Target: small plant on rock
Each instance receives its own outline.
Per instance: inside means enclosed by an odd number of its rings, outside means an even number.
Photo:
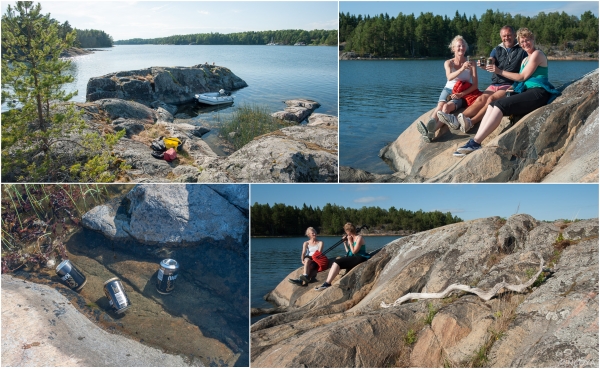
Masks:
[[[429,302],[427,306],[428,310],[427,316],[425,318],[424,323],[427,325],[431,325],[432,322],[434,317],[437,312],[437,311],[434,306],[433,303]]]
[[[406,333],[404,337],[404,341],[407,345],[411,345],[415,343],[417,339],[417,337],[416,333],[413,329],[409,329],[407,333]]]
[[[227,140],[238,150],[257,137],[277,130],[288,125],[271,116],[266,106],[250,105],[241,105],[226,119],[221,120],[219,115],[218,120],[221,124],[220,135]]]

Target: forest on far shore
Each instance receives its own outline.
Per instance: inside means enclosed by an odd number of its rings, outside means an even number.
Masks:
[[[120,45],[152,44],[163,45],[265,45],[270,42],[278,43],[284,45],[293,45],[299,42],[303,42],[307,45],[320,45],[333,46],[337,45],[338,39],[338,34],[337,30],[314,30],[310,31],[302,30],[279,30],[275,31],[263,31],[257,32],[253,31],[223,34],[218,32],[214,33],[191,34],[185,35],[175,35],[166,37],[147,39],[137,38],[133,39],[116,41],[115,44]]]
[[[469,45],[468,55],[488,55],[494,47],[500,43],[499,30],[505,25],[510,25],[516,30],[523,27],[529,28],[536,36],[536,45],[543,45],[547,48],[556,47],[560,50],[568,50],[574,52],[598,52],[599,46],[598,31],[599,27],[598,18],[590,11],[586,11],[579,17],[557,12],[547,14],[542,12],[533,17],[511,14],[498,11],[487,10],[479,19],[474,15],[468,17],[457,11],[452,19],[431,13],[422,13],[418,16],[400,13],[395,17],[384,14],[374,17],[339,13],[340,42],[345,44],[344,51],[353,51],[360,55],[368,54],[374,57],[447,57],[452,55],[448,45],[456,35],[462,35]]]
[[[275,203],[273,206],[255,203],[251,208],[251,236],[302,236],[308,227],[314,227],[320,235],[343,235],[343,227],[346,222],[350,222],[357,226],[367,225],[370,231],[374,230],[419,232],[463,221],[461,218],[454,216],[449,212],[444,213],[439,211],[425,212],[421,210],[415,212],[391,206],[388,210],[377,207],[364,207],[357,209],[327,203],[323,208],[308,206],[304,204],[302,208],[288,205]]]

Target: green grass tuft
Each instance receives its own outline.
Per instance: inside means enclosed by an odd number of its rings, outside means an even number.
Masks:
[[[227,140],[238,150],[258,136],[266,134],[287,126],[286,124],[277,119],[272,117],[266,106],[255,105],[241,105],[226,119],[221,120],[219,115],[218,120],[221,124],[220,135]]]

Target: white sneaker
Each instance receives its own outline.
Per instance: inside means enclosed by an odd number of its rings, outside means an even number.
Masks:
[[[459,113],[457,119],[460,125],[460,128],[461,132],[466,133],[473,127],[473,125],[470,118],[464,116],[463,113]]]
[[[460,125],[457,119],[454,115],[445,113],[441,111],[438,111],[437,114],[439,120],[447,125],[452,129],[456,130],[459,129]]]

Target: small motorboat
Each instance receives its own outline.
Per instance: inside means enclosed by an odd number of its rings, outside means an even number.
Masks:
[[[231,96],[231,93],[222,89],[218,92],[195,94],[196,100],[200,103],[211,105],[229,104],[234,102],[234,96]]]

